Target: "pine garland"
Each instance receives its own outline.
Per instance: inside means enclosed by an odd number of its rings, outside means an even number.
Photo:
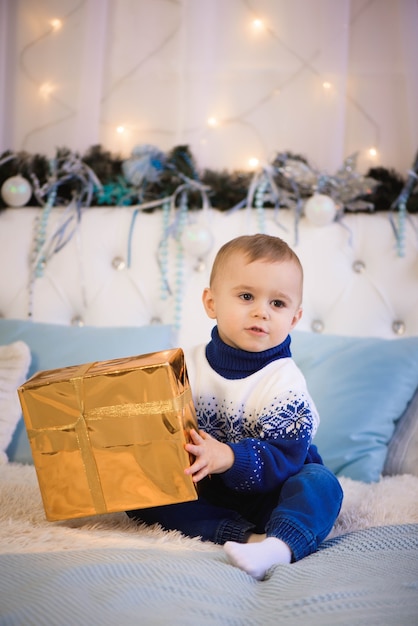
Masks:
[[[46,197],[53,186],[56,190],[56,206],[68,205],[74,197],[83,198],[81,204],[87,205],[117,206],[136,205],[172,196],[176,189],[187,180],[197,181],[206,187],[212,207],[223,212],[244,204],[253,176],[251,172],[206,169],[199,172],[194,157],[187,145],[177,146],[166,154],[154,147],[146,145],[134,150],[131,159],[126,160],[97,145],[91,147],[82,157],[65,147],[57,149],[55,157],[50,159],[41,154],[6,151],[0,157],[0,187],[8,178],[20,174],[30,182],[34,192],[28,204],[32,206],[42,206],[42,196]],[[352,211],[364,210],[381,211],[390,211],[405,186],[406,178],[392,169],[379,167],[370,169],[364,178],[357,175],[357,182],[362,183],[358,189],[340,197],[343,208]],[[278,154],[270,165],[274,182],[284,193],[283,206],[289,206],[289,201],[296,192],[298,199],[309,197],[314,192],[311,182],[307,183],[305,174],[288,174],[286,164],[298,165],[309,173],[309,162],[305,157],[287,152]],[[416,186],[408,198],[407,209],[409,213],[418,213],[418,190]],[[190,191],[188,200],[190,208],[201,208],[201,195],[197,189]],[[337,177],[325,177],[325,193],[339,184]],[[275,206],[266,196],[264,207]],[[125,175],[129,165],[133,172],[132,177]],[[86,200],[85,185],[89,185],[88,201]],[[0,195],[0,209],[6,206]]]

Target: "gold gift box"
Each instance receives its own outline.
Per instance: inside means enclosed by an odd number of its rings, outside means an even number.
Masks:
[[[47,519],[52,521],[195,500],[198,495],[191,477],[184,474],[184,470],[190,463],[190,458],[184,447],[191,427],[197,428],[195,412],[188,380],[183,350],[175,349],[133,357],[99,362],[40,372],[36,374],[18,389],[19,396]]]

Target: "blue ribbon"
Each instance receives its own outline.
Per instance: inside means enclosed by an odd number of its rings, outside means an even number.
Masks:
[[[415,161],[412,169],[408,171],[408,176],[405,184],[400,194],[390,207],[389,218],[397,243],[398,256],[403,258],[405,251],[404,247],[405,225],[406,220],[409,216],[407,210],[407,204],[410,196],[418,180],[418,153],[415,158]],[[395,224],[394,210],[398,210],[398,225]]]

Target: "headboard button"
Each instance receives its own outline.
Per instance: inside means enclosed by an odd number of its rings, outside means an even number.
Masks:
[[[324,325],[322,321],[320,320],[314,320],[311,325],[312,331],[316,333],[322,333],[324,329]]]
[[[112,262],[112,266],[115,270],[120,271],[125,269],[126,265],[124,259],[121,257],[117,256],[113,258]]]
[[[355,260],[352,266],[352,268],[355,273],[362,274],[366,271],[366,266],[364,262],[360,260]]]
[[[80,327],[84,326],[84,322],[80,315],[75,315],[71,320],[71,325]]]
[[[404,335],[406,330],[406,326],[404,322],[400,320],[395,320],[392,325],[392,329],[395,334],[399,336],[400,336]]]

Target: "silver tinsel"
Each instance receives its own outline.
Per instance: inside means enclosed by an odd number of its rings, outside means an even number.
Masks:
[[[335,202],[338,212],[341,213],[345,210],[373,210],[373,204],[364,198],[371,194],[378,183],[374,180],[358,173],[356,169],[357,161],[357,152],[346,159],[340,169],[333,175],[317,170],[306,161],[298,159],[285,153],[279,153],[273,162],[279,186],[284,190],[283,199],[283,205],[294,208],[299,204],[302,198],[307,198],[318,192],[331,197]]]

